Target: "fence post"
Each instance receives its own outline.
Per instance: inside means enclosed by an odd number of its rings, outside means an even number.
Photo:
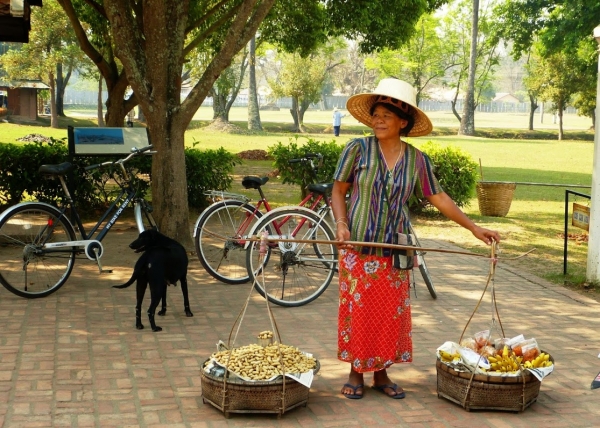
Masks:
[[[591,195],[589,235],[586,280],[591,283],[596,283],[600,278],[600,135],[598,131],[600,124],[600,109],[596,108],[595,134],[594,141],[594,151]],[[596,105],[600,107],[600,55],[598,58],[598,69],[599,71],[597,83],[597,94]],[[600,25],[593,29],[593,35],[600,47]]]

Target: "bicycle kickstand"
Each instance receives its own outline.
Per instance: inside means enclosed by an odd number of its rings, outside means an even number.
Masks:
[[[111,269],[103,269],[98,252],[98,248],[94,248],[93,250],[95,255],[96,261],[98,265],[99,271],[100,274],[105,273],[113,273],[113,270]]]

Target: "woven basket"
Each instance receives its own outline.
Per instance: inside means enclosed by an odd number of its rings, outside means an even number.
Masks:
[[[201,370],[201,383],[203,402],[209,403],[223,412],[227,419],[230,413],[275,413],[280,417],[283,413],[301,405],[306,406],[308,400],[309,388],[292,379],[280,377],[273,381],[263,381],[247,382],[238,378],[228,379],[225,385],[222,377],[216,377]],[[317,366],[313,370],[316,375],[321,366],[317,360]],[[285,397],[283,393],[284,388],[283,381],[285,381]]]
[[[541,384],[539,380],[529,372],[525,372],[522,376],[491,376],[479,374],[472,375],[468,372],[459,372],[438,360],[436,361],[438,398],[445,398],[461,406],[467,410],[498,410],[518,412],[523,411],[537,400]]]
[[[485,182],[481,181],[477,183],[476,188],[477,196],[481,215],[488,216],[502,217],[506,216],[510,208],[516,184],[514,183]]]

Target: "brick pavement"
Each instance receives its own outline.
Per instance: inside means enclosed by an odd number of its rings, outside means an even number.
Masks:
[[[108,265],[115,273],[99,277],[96,267],[85,259],[78,259],[71,279],[56,293],[44,299],[26,300],[0,288],[0,425],[7,427],[224,427],[251,426],[320,427],[389,425],[419,427],[586,427],[597,426],[600,419],[599,390],[590,390],[590,383],[600,369],[598,333],[600,326],[596,301],[522,272],[501,262],[495,280],[501,318],[508,336],[524,333],[535,338],[556,360],[556,371],[543,381],[537,402],[523,413],[468,411],[436,395],[435,349],[446,340],[457,340],[483,289],[489,266],[485,260],[467,256],[429,253],[427,259],[440,297],[433,301],[422,283],[417,284],[418,297],[413,300],[415,363],[393,366],[389,375],[405,389],[408,398],[394,401],[367,388],[363,400],[347,400],[338,393],[349,368],[336,359],[336,286],[331,286],[318,300],[301,308],[273,308],[284,340],[318,356],[322,369],[314,381],[307,406],[292,410],[279,419],[274,415],[233,415],[227,420],[218,410],[202,402],[199,371],[203,360],[212,353],[218,339],[226,339],[250,288],[217,283],[205,273],[197,259],[192,258],[189,275],[191,308],[196,316],[186,319],[179,288],[169,288],[167,316],[157,318],[164,331],[154,334],[149,328],[139,331],[134,328],[135,287],[119,291],[110,286],[128,279],[136,256],[127,249],[111,248],[109,235],[105,244],[106,253],[116,253]],[[269,328],[264,300],[254,293],[240,333],[242,343],[248,343],[256,332]],[[489,300],[485,301],[473,320],[468,334],[488,327],[491,318]],[[453,248],[448,244],[437,241],[426,245]]]

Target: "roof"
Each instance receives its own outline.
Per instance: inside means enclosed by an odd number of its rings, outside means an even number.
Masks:
[[[38,80],[18,80],[10,81],[0,80],[0,88],[8,88],[12,89],[17,88],[45,89],[50,89],[50,87],[44,83]]]
[[[499,101],[504,102],[514,103],[518,103],[520,102],[518,98],[513,95],[509,93],[496,93],[496,95],[492,101],[495,102]]]

